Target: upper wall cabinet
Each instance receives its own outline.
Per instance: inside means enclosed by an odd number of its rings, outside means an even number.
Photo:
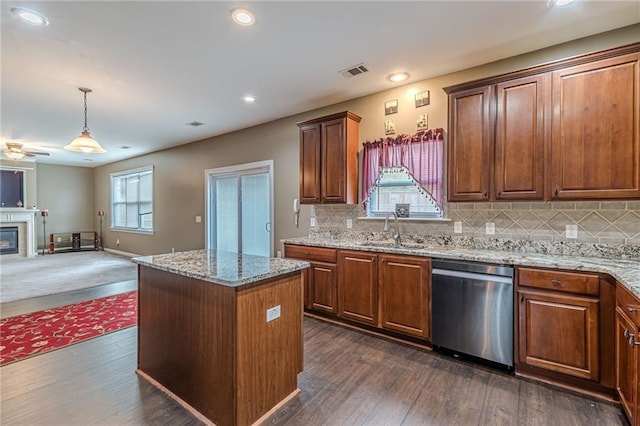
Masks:
[[[448,201],[457,201],[595,199],[640,198],[640,43],[556,62],[507,74],[445,88],[449,96],[448,180]]]
[[[358,202],[358,189],[357,180],[359,127],[360,117],[348,111],[298,123],[300,131],[300,202],[304,204],[343,203],[354,204]]]
[[[551,152],[552,198],[561,199],[609,198],[621,198],[640,197],[640,106],[639,93],[640,75],[639,70],[640,54],[635,53],[553,71],[553,127]]]

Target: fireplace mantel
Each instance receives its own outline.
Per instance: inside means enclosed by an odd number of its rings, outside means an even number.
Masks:
[[[35,228],[36,222],[36,215],[40,210],[35,209],[17,208],[0,208],[0,226],[17,226],[22,229],[23,233],[19,231],[19,247],[26,247],[26,251],[21,249],[20,252],[23,256],[37,256],[37,245]]]

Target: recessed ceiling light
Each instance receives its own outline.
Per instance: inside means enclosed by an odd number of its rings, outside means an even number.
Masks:
[[[235,8],[231,10],[231,14],[233,21],[240,25],[247,26],[253,25],[255,22],[255,17],[253,13],[249,10],[245,8]]]
[[[408,79],[410,75],[408,73],[404,72],[396,72],[398,73],[393,73],[388,76],[387,79],[388,80],[392,82],[400,82],[404,81]]]
[[[85,158],[84,160],[83,158],[83,161],[88,162],[93,162],[94,160],[89,158]]]
[[[572,3],[576,0],[548,0],[547,5],[548,7],[552,7],[556,6],[559,7],[567,5]]]
[[[37,11],[30,9],[19,7],[11,8],[11,12],[15,15],[21,18],[23,21],[33,25],[44,26],[49,25],[49,21],[44,15]]]
[[[249,103],[254,103],[256,99],[252,96],[248,95],[243,97],[244,102]]]
[[[120,149],[126,150],[131,149],[131,146],[123,145],[119,147],[121,148]]]

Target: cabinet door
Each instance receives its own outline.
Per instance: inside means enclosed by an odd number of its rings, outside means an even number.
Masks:
[[[636,407],[638,387],[637,378],[638,359],[637,354],[638,350],[630,346],[625,332],[634,334],[637,331],[635,325],[629,320],[620,307],[616,309],[616,377],[616,386],[620,401],[629,419],[629,423],[633,425],[637,414]]]
[[[599,303],[597,299],[559,293],[520,289],[518,293],[519,297],[519,361],[526,364],[569,375],[597,381],[599,377]]]
[[[556,199],[629,198],[640,196],[640,75],[639,68],[640,54],[636,53],[567,68],[553,72],[553,110],[551,163],[552,171],[552,197]]]
[[[309,271],[309,307],[312,309],[332,313],[337,313],[337,289],[336,266],[335,264],[312,262]]]
[[[302,126],[300,130],[300,202],[310,204],[319,203],[321,194],[320,187],[321,182],[320,177],[321,170],[320,165],[321,155],[320,146],[321,128],[320,124]]]
[[[480,201],[489,199],[490,175],[492,167],[491,162],[491,143],[493,139],[491,111],[491,87],[482,87],[449,95],[449,133],[448,156],[448,201]]]
[[[340,251],[338,255],[338,315],[344,318],[372,325],[378,326],[378,278],[377,255],[373,254],[360,252]]]
[[[380,273],[379,280],[381,316],[381,327],[426,339],[430,338],[430,326],[429,322],[430,314],[430,278],[431,272],[430,259],[401,256],[381,255],[379,269]]]
[[[345,119],[335,119],[322,123],[321,142],[322,167],[321,180],[322,183],[321,196],[323,202],[336,203],[346,203],[346,158],[347,152],[346,148]]]
[[[545,126],[546,86],[545,81],[546,75],[537,75],[501,83],[496,86],[497,103],[496,110],[495,155],[495,199],[529,199],[542,200],[544,196],[544,178],[545,166],[544,162]]]

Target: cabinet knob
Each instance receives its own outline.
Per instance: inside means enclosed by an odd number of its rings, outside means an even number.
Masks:
[[[488,194],[486,190],[483,194],[484,198],[486,199],[488,196]]]
[[[560,280],[555,279],[551,280],[551,283],[555,286],[560,286],[562,285],[562,281]]]
[[[554,193],[554,194],[557,198],[558,194],[558,190],[559,189],[555,188]]]

